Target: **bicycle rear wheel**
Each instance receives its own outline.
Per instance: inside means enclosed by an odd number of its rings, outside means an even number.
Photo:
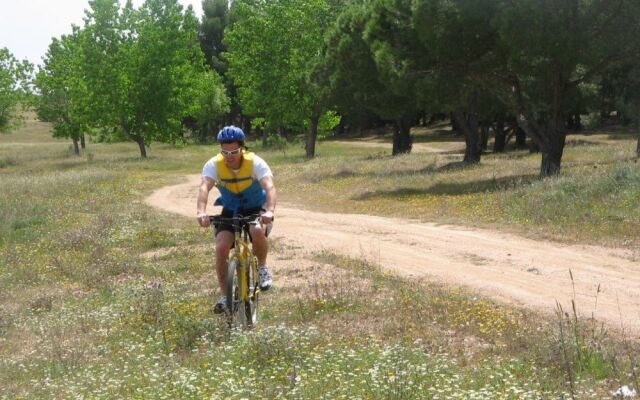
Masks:
[[[245,311],[245,307],[241,306],[242,301],[241,296],[241,278],[240,274],[245,270],[238,259],[229,260],[227,275],[226,289],[227,305],[227,315],[229,328],[241,327],[246,321]]]

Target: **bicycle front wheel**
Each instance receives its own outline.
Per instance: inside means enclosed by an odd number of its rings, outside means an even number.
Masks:
[[[259,284],[259,280],[257,272],[257,261],[254,256],[246,269],[246,281],[248,284],[248,295],[244,302],[245,314],[247,318],[246,321],[248,327],[252,327],[256,325],[258,321],[258,306]]]
[[[238,259],[229,260],[228,266],[226,288],[227,311],[228,323],[230,328],[242,326],[246,322],[245,308],[242,304],[242,277],[241,275],[245,269]]]

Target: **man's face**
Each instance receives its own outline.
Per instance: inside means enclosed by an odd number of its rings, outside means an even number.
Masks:
[[[233,142],[231,143],[225,143],[221,144],[221,152],[224,158],[224,162],[231,168],[239,168],[242,158],[242,148],[238,142]]]

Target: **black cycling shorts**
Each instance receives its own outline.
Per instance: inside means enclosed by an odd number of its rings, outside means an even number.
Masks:
[[[235,215],[247,216],[264,212],[264,208],[260,207],[255,208],[240,210]],[[216,235],[222,231],[227,231],[235,233],[234,228],[232,224],[224,223],[220,223],[215,226],[216,230]],[[226,208],[223,208],[220,215],[225,218],[232,218],[234,215],[234,211]]]

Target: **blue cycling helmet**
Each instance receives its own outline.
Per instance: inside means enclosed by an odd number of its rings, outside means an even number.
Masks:
[[[222,128],[219,132],[217,136],[217,142],[221,143],[240,142],[244,142],[245,136],[244,132],[239,128],[235,126],[231,125],[232,126],[226,126]]]

